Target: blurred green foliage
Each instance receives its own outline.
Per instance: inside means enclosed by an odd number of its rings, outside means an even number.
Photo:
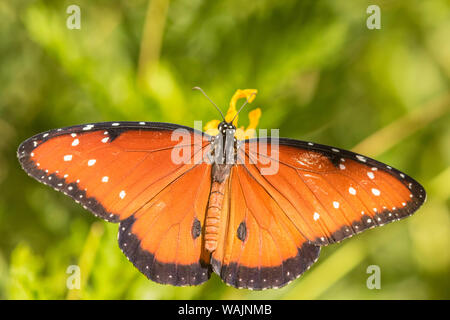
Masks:
[[[449,104],[450,48],[450,4],[446,0],[423,1],[375,1],[381,7],[381,30],[369,30],[366,25],[368,1],[324,0],[292,1],[205,1],[195,0],[75,1],[81,7],[81,30],[66,29],[67,7],[72,1],[16,0],[0,2],[0,299],[243,299],[297,299],[301,298],[340,299],[425,299],[450,298],[450,215],[450,119]],[[226,287],[215,274],[208,283],[197,287],[180,288],[156,284],[148,280],[129,263],[117,245],[117,225],[99,221],[68,198],[31,179],[21,170],[16,157],[16,147],[27,137],[49,129],[84,123],[119,120],[172,122],[192,126],[194,120],[218,119],[217,111],[197,92],[190,91],[194,85],[201,86],[225,110],[235,89],[254,88],[260,90],[256,100],[240,118],[240,124],[246,125],[246,113],[256,106],[262,109],[261,128],[280,128],[280,135],[350,149],[357,145],[378,159],[402,170],[420,181],[428,192],[428,201],[413,217],[368,231],[341,244],[323,248],[319,261],[299,279],[282,289],[254,292]],[[81,266],[81,290],[67,290],[66,285],[68,265]],[[381,268],[381,290],[368,290],[366,268],[373,263]]]

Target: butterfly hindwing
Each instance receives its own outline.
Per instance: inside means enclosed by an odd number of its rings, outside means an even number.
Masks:
[[[282,287],[305,272],[317,260],[320,251],[320,247],[309,242],[282,211],[278,204],[254,178],[244,165],[236,165],[232,170],[227,196],[229,201],[224,210],[221,232],[224,236],[217,249],[212,256],[212,262],[213,270],[228,284],[238,288],[247,288],[257,290]]]
[[[162,190],[144,206],[119,224],[119,246],[128,258],[138,269],[150,279],[159,283],[181,286],[188,285],[197,285],[208,280],[210,276],[209,257],[204,248],[202,229],[210,187],[211,175],[211,165],[201,164],[191,168],[168,185]]]

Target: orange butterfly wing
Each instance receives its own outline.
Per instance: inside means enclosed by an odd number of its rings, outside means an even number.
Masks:
[[[201,164],[188,171],[162,190],[159,194],[131,216],[119,224],[119,246],[136,267],[150,279],[159,283],[176,285],[180,286],[187,285],[196,285],[206,281],[210,278],[209,255],[204,249],[201,223],[204,221],[211,180],[211,165]]]
[[[18,156],[24,170],[34,178],[68,195],[98,216],[108,221],[115,222],[121,221],[119,229],[119,245],[126,255],[140,271],[156,282],[178,285],[198,284],[207,280],[210,274],[209,257],[203,253],[200,221],[203,221],[211,182],[210,164],[202,163],[195,164],[194,158],[209,148],[208,136],[189,128],[170,124],[151,123],[121,122],[117,123],[100,123],[54,130],[37,135],[23,142],[18,150]],[[172,161],[173,152],[179,153],[181,160],[189,158],[193,161]],[[180,131],[173,140],[174,129]]]
[[[211,263],[214,271],[228,284],[238,288],[246,288],[259,290],[269,288],[277,288],[285,285],[307,270],[319,258],[320,246],[309,243],[284,213],[277,203],[252,176],[245,166],[239,165],[232,168],[228,191],[225,196],[229,201],[224,208],[224,212],[220,230],[222,237],[217,249],[212,255]]]
[[[228,202],[224,209],[224,218],[221,226],[222,240],[212,257],[213,270],[220,275],[225,282],[236,287],[263,289],[283,286],[301,274],[319,257],[319,246],[340,241],[364,230],[409,216],[422,205],[426,197],[425,191],[419,183],[397,170],[374,160],[351,152],[321,145],[288,139],[280,139],[278,148],[272,148],[270,141],[253,139],[245,141],[239,152],[240,163],[232,169],[227,197]],[[263,169],[268,169],[275,161],[278,167],[275,174],[262,174]],[[258,141],[267,142],[267,152],[258,152]]]

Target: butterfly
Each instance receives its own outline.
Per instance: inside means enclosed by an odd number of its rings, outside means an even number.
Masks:
[[[155,282],[179,286],[198,285],[208,280],[214,271],[225,283],[234,287],[259,290],[282,287],[304,273],[318,258],[321,247],[340,241],[368,229],[410,216],[424,203],[426,196],[424,188],[412,178],[396,169],[368,157],[341,149],[320,144],[276,137],[254,137],[255,125],[261,113],[259,109],[253,110],[248,130],[237,127],[236,100],[246,97],[246,103],[254,100],[256,89],[237,90],[222,121],[213,121],[206,125],[206,131],[169,123],[149,122],[109,122],[80,125],[47,131],[27,139],[18,147],[18,158],[24,170],[35,179],[69,196],[95,215],[107,221],[119,223],[118,234],[119,247],[139,271]]]

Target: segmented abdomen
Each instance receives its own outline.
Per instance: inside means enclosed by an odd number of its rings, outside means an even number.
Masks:
[[[217,243],[219,235],[219,227],[225,188],[226,180],[222,182],[213,182],[211,187],[211,191],[209,197],[208,206],[206,215],[205,230],[205,247],[209,252],[213,252],[217,247]]]

